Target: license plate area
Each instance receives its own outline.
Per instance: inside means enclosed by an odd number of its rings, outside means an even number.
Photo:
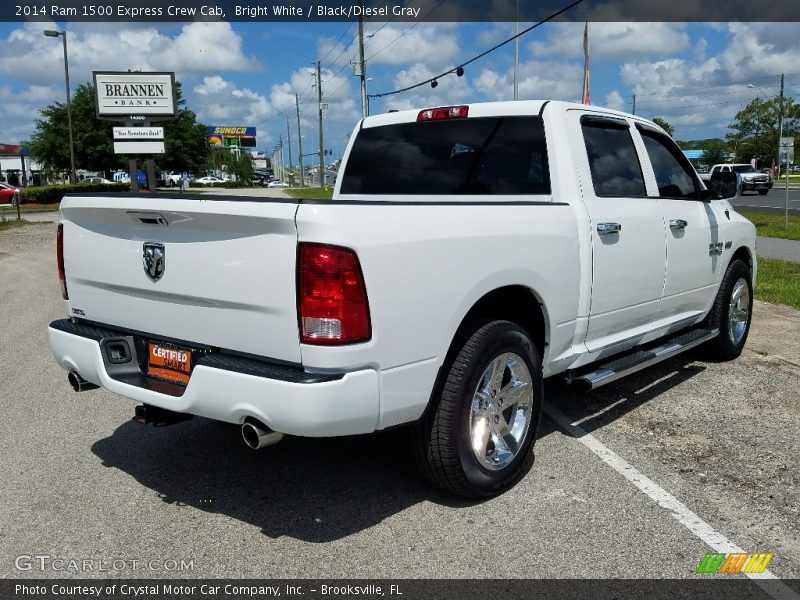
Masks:
[[[191,349],[167,343],[150,341],[148,347],[147,374],[151,377],[187,386],[190,377],[193,361],[193,353]]]

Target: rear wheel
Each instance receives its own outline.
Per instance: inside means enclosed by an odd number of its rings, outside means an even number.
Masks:
[[[542,391],[541,363],[537,350],[527,333],[515,324],[507,321],[493,321],[476,327],[446,367],[446,377],[433,400],[428,413],[415,427],[415,445],[417,460],[424,475],[433,483],[460,495],[476,498],[491,497],[514,485],[533,465],[533,446],[541,413]]]
[[[708,343],[708,348],[713,354],[715,358],[722,360],[732,360],[740,355],[748,337],[752,314],[753,293],[752,286],[752,275],[749,267],[742,260],[734,260],[728,267],[724,276],[717,296],[707,319],[708,327],[719,328],[719,335]]]

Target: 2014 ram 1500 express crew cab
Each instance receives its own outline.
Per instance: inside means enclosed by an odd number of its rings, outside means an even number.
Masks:
[[[284,436],[342,436],[412,424],[422,471],[433,481],[457,493],[480,497],[497,493],[521,478],[532,461],[545,377],[563,374],[574,384],[590,389],[702,342],[724,360],[739,356],[748,334],[756,268],[754,226],[704,185],[673,141],[658,126],[635,116],[586,105],[526,100],[388,113],[363,119],[351,137],[332,201],[209,196],[191,197],[81,195],[64,198],[58,236],[58,265],[68,318],[49,325],[49,344],[77,390],[100,386],[143,403],[136,413],[145,422],[197,415],[241,425],[246,443],[256,449]],[[719,191],[732,182],[720,176]]]

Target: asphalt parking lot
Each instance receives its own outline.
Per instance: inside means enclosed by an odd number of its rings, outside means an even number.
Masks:
[[[104,573],[19,570],[16,558],[24,554],[88,560],[191,561],[191,569],[178,573],[127,567],[116,575],[139,578],[164,576],[314,578],[400,577],[533,578],[690,578],[712,545],[774,554],[769,571],[779,578],[800,578],[800,312],[757,302],[750,341],[741,359],[731,363],[708,363],[695,351],[590,393],[577,394],[556,381],[547,382],[548,414],[541,424],[535,466],[522,482],[503,496],[484,503],[463,502],[428,486],[417,476],[403,430],[369,436],[326,440],[292,439],[255,453],[244,446],[235,427],[197,418],[171,427],[151,428],[132,422],[134,403],[102,390],[75,394],[51,356],[46,341],[46,324],[64,315],[55,270],[55,230],[51,223],[0,232],[0,479],[0,577],[108,576]]]

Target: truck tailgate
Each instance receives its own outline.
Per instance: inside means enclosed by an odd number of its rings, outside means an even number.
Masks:
[[[61,204],[64,238],[64,256],[70,316],[162,337],[297,363],[301,362],[296,312],[295,271],[297,237],[295,222],[296,204],[290,201],[242,201],[218,199],[162,198],[125,196],[66,197]],[[163,273],[157,267],[147,273],[145,255],[148,249],[163,247]]]

